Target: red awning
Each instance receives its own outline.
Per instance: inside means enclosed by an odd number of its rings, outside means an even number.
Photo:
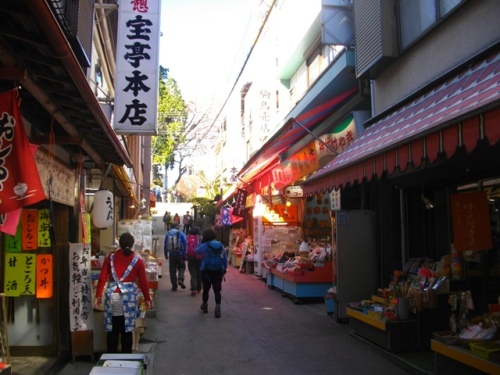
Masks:
[[[410,162],[416,167],[420,166],[422,159],[427,157],[433,163],[441,152],[449,157],[453,155],[457,147],[464,146],[468,152],[475,148],[479,140],[487,138],[490,145],[497,143],[500,138],[500,108],[498,104],[500,97],[500,51],[478,62],[380,120],[369,127],[341,154],[302,184],[305,194],[310,195],[320,191],[325,192],[339,186],[365,179],[369,181],[373,175],[380,177],[385,171],[389,176],[397,168],[403,172]]]
[[[308,134],[307,130],[296,124],[294,120],[298,121],[309,130],[313,130],[315,126],[328,117],[340,106],[344,103],[344,101],[350,98],[358,92],[358,88],[354,88],[302,114],[295,119],[290,118],[277,137],[270,139],[266,144],[262,146],[262,151],[250,160],[241,170],[238,178],[246,183],[252,183],[257,178],[261,177],[264,171],[278,162],[278,158],[279,154],[287,150],[297,142]]]

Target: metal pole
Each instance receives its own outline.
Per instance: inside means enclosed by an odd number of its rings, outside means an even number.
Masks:
[[[324,142],[318,137],[314,134],[307,128],[299,122],[294,118],[293,120],[294,122],[305,130],[312,136],[321,143],[327,148],[336,156],[340,155],[338,153],[338,152],[329,145]]]

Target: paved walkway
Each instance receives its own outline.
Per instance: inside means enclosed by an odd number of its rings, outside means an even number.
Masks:
[[[208,374],[252,375],[263,373],[272,375],[335,374],[366,374],[375,375],[422,374],[419,370],[401,362],[399,357],[393,356],[350,334],[347,325],[336,323],[327,313],[323,303],[309,304],[295,304],[289,298],[283,297],[279,291],[270,289],[254,274],[241,274],[234,266],[229,266],[222,292],[222,316],[219,320],[214,317],[214,301],[212,292],[209,302],[209,314],[203,314],[200,309],[201,294],[191,298],[189,288],[171,292],[168,270],[168,262],[164,262],[154,310],[146,321],[147,326],[139,344],[139,352],[147,353],[151,361],[147,374],[191,375]],[[56,375],[88,375],[94,365],[89,358],[78,357],[75,363],[66,363],[62,369],[53,368],[49,371],[33,372],[33,374]],[[163,245],[161,218],[155,217],[153,225],[161,239],[161,249]],[[189,285],[189,273],[185,285]],[[159,257],[164,257],[161,250]]]
[[[255,275],[241,274],[231,265],[222,289],[222,316],[219,320],[214,317],[214,305],[213,294],[209,302],[209,314],[203,314],[199,308],[202,296],[190,297],[188,289],[171,292],[168,278],[163,276],[158,297],[156,320],[148,327],[144,338],[157,342],[155,350],[153,373],[174,375],[223,374],[239,375],[264,373],[293,375],[312,374],[361,374],[380,375],[408,373],[369,345],[349,334],[347,326],[338,324],[326,314],[324,303],[297,305],[277,291],[269,289]]]

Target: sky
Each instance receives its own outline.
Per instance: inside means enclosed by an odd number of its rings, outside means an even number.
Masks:
[[[243,64],[244,60],[250,49],[250,42],[241,42],[245,39],[251,41],[250,22],[252,5],[259,4],[259,0],[162,0],[161,11],[160,65],[169,69],[170,76],[176,80],[185,101],[194,101],[198,103],[207,104],[214,94],[220,98],[227,95]]]

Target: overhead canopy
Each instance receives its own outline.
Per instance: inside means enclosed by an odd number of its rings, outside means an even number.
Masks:
[[[99,165],[110,163],[132,167],[132,162],[128,153],[115,133],[88,82],[85,72],[86,68],[78,48],[77,38],[68,25],[68,15],[59,9],[56,19],[52,6],[57,7],[60,2],[41,0],[2,0],[0,4],[0,22],[3,26],[0,31],[0,69],[3,73],[0,79],[0,90],[12,89],[14,80],[21,87],[19,91],[22,114],[32,125],[31,141],[38,144],[49,144],[49,132],[53,129],[57,145],[72,154],[86,154]],[[116,23],[116,12],[110,12],[109,19]],[[77,4],[66,2],[70,10],[74,10]],[[24,74],[5,74],[15,69]],[[89,7],[79,7],[82,11]]]
[[[486,138],[491,146],[500,140],[500,52],[497,51],[478,61],[395,111],[390,113],[367,128],[363,134],[329,164],[321,169],[302,184],[305,195],[329,191],[333,188],[365,179],[369,181],[374,175],[379,177],[385,172],[390,176],[398,167],[401,172],[411,163],[416,167],[420,166],[423,159],[427,158],[431,163],[435,161],[440,153],[445,153],[448,158],[453,155],[457,147],[464,146],[468,152],[475,148],[479,140]]]
[[[247,184],[252,182],[258,179],[268,172],[278,161],[278,155],[291,147],[298,141],[307,135],[309,131],[315,128],[320,122],[328,117],[348,99],[357,94],[358,89],[356,88],[347,91],[308,111],[301,114],[295,118],[289,118],[282,130],[265,144],[261,148],[262,151],[254,156],[241,170],[239,177],[240,180]],[[298,121],[303,127],[297,124]]]

